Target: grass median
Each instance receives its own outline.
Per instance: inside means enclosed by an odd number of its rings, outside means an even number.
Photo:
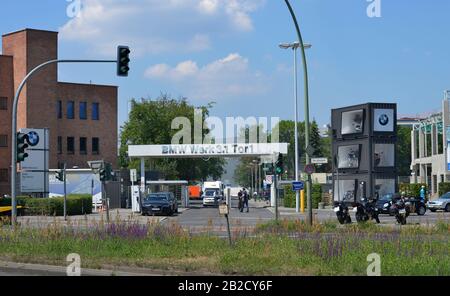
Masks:
[[[450,244],[449,240],[450,224],[442,222],[431,227],[380,227],[372,224],[354,225],[342,227],[332,223],[318,224],[312,228],[299,221],[286,221],[278,223],[271,223],[258,226],[253,232],[249,232],[234,238],[234,246],[230,247],[227,240],[206,234],[195,235],[175,224],[167,225],[156,224],[140,225],[136,223],[116,222],[112,224],[99,224],[87,229],[71,227],[53,226],[39,229],[21,228],[15,231],[5,228],[0,229],[0,257],[4,260],[27,263],[36,263],[66,266],[65,257],[72,252],[81,255],[82,267],[88,268],[135,267],[181,272],[248,275],[366,275],[369,263],[367,259],[369,254],[376,253],[381,257],[381,275],[450,275]]]

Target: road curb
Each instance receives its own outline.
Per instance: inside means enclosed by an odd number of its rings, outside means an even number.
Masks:
[[[202,276],[219,276],[222,274],[217,274],[205,272],[192,272],[164,270],[156,270],[134,267],[127,267],[121,266],[113,269],[99,269],[81,268],[81,276],[133,276],[133,277],[140,276],[191,276],[195,275]],[[61,266],[39,264],[23,263],[0,261],[0,271],[13,272],[23,272],[25,276],[27,273],[36,274],[44,276],[67,276],[67,267]]]

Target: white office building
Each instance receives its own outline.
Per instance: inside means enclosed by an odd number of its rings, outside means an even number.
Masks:
[[[446,91],[444,99],[442,103],[441,111],[433,114],[424,119],[420,120],[413,124],[413,129],[411,133],[411,149],[412,153],[411,171],[412,169],[411,180],[412,183],[427,183],[430,193],[434,197],[438,195],[439,185],[442,182],[450,182],[450,108],[449,104],[450,96],[450,91]]]

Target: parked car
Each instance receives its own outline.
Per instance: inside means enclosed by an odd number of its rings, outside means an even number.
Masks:
[[[220,201],[224,200],[223,199],[223,197],[220,193],[220,190],[207,190],[204,192],[203,199],[203,205],[204,207],[211,206],[219,206]]]
[[[390,214],[390,208],[392,204],[391,204],[394,194],[387,194],[385,195],[384,195],[376,201],[376,205],[374,206],[378,209],[378,213],[383,214]]]
[[[450,212],[450,192],[447,192],[436,200],[428,202],[427,207],[430,211],[435,212],[438,210],[443,210],[447,212]]]
[[[152,193],[143,199],[142,204],[142,215],[151,215],[160,214],[172,216],[174,213],[178,213],[178,203],[173,193],[169,192],[161,192],[159,193]]]

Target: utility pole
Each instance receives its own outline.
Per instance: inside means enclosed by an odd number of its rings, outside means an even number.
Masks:
[[[67,221],[67,172],[66,174],[67,165],[68,164],[64,163],[63,171],[64,185],[64,220]]]
[[[308,67],[307,63],[305,46],[303,40],[298,22],[294,11],[289,1],[290,0],[284,0],[287,6],[292,17],[299,40],[303,63],[304,81],[304,88],[305,96],[304,100],[305,110],[305,148],[308,149],[310,148],[310,123],[309,112],[310,114],[309,105],[309,88]],[[307,198],[308,216],[308,220],[309,226],[313,224],[312,198],[312,190],[311,177],[312,176],[308,175],[307,180]],[[308,152],[306,155],[306,164],[309,165],[311,164],[311,156]]]
[[[275,219],[278,223],[279,218],[278,201],[278,193],[279,195],[278,188],[278,173],[277,175],[275,171],[274,177],[274,181],[273,179],[274,184],[275,196]]]

